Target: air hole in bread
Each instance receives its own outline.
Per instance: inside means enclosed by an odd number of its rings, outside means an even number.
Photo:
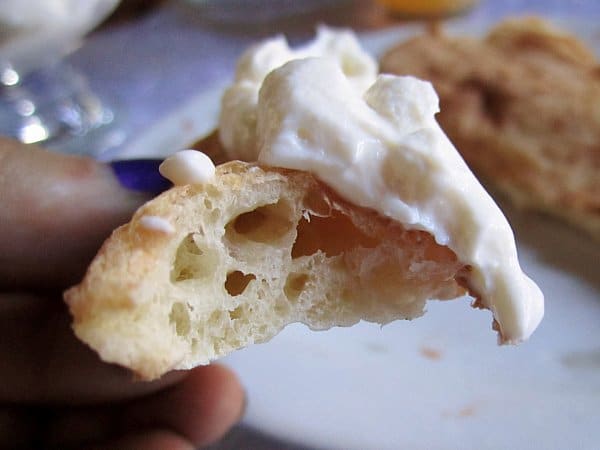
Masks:
[[[323,217],[331,215],[332,208],[331,203],[327,197],[323,195],[322,190],[310,189],[306,194],[303,199],[303,207],[310,215]]]
[[[303,273],[292,273],[288,275],[284,288],[284,292],[287,298],[291,301],[296,301],[304,289],[305,285],[308,280],[308,275]]]
[[[234,271],[229,273],[228,274],[225,283],[225,288],[230,296],[237,296],[243,293],[250,281],[255,280],[256,276],[253,274],[245,274],[240,271]]]
[[[297,228],[297,237],[292,249],[292,258],[298,258],[304,256],[309,256],[321,251],[325,253],[328,257],[336,256],[358,247],[367,248],[374,248],[379,244],[379,240],[368,236],[355,226],[349,217],[337,211],[332,211],[330,215],[326,217],[313,216],[300,218]]]
[[[262,243],[276,244],[293,229],[293,223],[290,221],[291,211],[290,205],[285,201],[281,200],[276,203],[260,207],[252,211],[239,215],[226,226],[226,235],[232,240],[240,240],[235,238],[243,237],[249,240]]]
[[[211,274],[217,262],[211,256],[209,251],[200,248],[196,239],[196,235],[200,235],[203,233],[190,233],[182,241],[176,253],[171,272],[171,281],[176,282],[180,282],[193,279],[199,279]]]
[[[173,304],[169,317],[170,323],[175,326],[176,332],[179,336],[187,336],[190,331],[190,321],[189,312],[187,306],[180,302],[178,302]]]
[[[449,263],[447,264],[455,263],[457,260],[456,254],[448,247],[441,245],[432,244],[424,245],[423,259],[429,261],[435,261],[438,263]],[[416,241],[420,242],[424,241],[427,242],[432,240],[431,236],[423,231],[412,230],[410,233],[417,236]]]
[[[469,92],[475,93],[479,108],[482,114],[481,117],[487,118],[494,126],[502,126],[507,117],[507,108],[511,101],[509,97],[508,93],[503,92],[496,86],[486,83],[478,79],[468,79],[462,82],[462,88]]]
[[[239,318],[243,316],[243,308],[239,306],[234,309],[235,310],[229,311],[229,316],[231,320],[239,319]]]

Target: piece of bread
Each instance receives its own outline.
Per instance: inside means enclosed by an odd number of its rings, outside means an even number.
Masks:
[[[464,294],[463,279],[469,268],[460,262],[451,250],[438,244],[427,232],[404,229],[401,225],[370,210],[351,205],[306,172],[267,168],[240,162],[230,162],[217,167],[215,178],[206,184],[174,187],[141,207],[129,223],[117,229],[104,245],[90,267],[82,283],[66,292],[65,297],[74,319],[74,329],[77,336],[97,351],[104,360],[129,367],[143,379],[153,379],[172,369],[184,369],[208,362],[249,344],[267,341],[289,323],[301,322],[318,331],[337,325],[348,326],[362,319],[383,324],[396,319],[416,318],[422,314],[427,299],[450,299]]]
[[[499,190],[507,194],[519,205],[552,213],[586,230],[600,240],[600,67],[597,57],[575,38],[557,30],[538,18],[511,19],[498,25],[483,39],[434,33],[424,34],[399,44],[387,52],[381,59],[381,72],[404,75],[408,74],[432,81],[440,97],[440,113],[437,120],[476,174]]]

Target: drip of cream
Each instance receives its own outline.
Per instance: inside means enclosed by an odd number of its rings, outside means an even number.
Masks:
[[[175,185],[198,184],[204,184],[214,177],[215,171],[215,166],[211,159],[204,153],[196,150],[183,150],[175,153],[164,160],[159,167],[159,171],[163,176],[171,181]]]
[[[171,234],[175,232],[174,226],[166,219],[162,217],[158,216],[150,215],[143,215],[139,220],[140,225],[145,228],[151,230],[156,231],[167,234]]]

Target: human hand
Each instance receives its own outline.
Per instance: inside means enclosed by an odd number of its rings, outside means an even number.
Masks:
[[[125,189],[120,185],[109,166],[84,158],[61,155],[23,146],[0,137],[0,447],[53,448],[101,448],[186,449],[205,445],[218,439],[239,419],[243,411],[244,395],[238,380],[228,369],[215,365],[170,374],[155,382],[136,382],[126,370],[100,361],[94,353],[75,338],[69,326],[70,320],[62,296],[63,290],[81,279],[87,265],[103,241],[116,226],[127,221],[134,209],[147,199],[146,195]]]

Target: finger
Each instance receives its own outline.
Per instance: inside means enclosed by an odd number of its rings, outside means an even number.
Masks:
[[[108,407],[74,408],[48,408],[40,414],[43,420],[38,432],[38,441],[43,443],[44,448],[58,449],[73,448],[94,443],[102,442],[112,437],[118,432],[119,416],[119,405],[115,404],[112,409]]]
[[[9,296],[0,294],[0,328],[2,335],[0,342],[0,380],[0,402],[60,404],[86,404],[128,399],[154,392],[181,380],[186,373],[172,373],[153,383],[135,381],[131,373],[123,368],[101,362],[97,355],[75,337],[70,328],[70,321],[65,305],[59,302],[46,302],[31,295]]]
[[[73,408],[55,412],[54,416],[49,416],[38,439],[47,448],[74,448],[129,449],[143,449],[147,450],[156,449],[180,449],[185,450],[194,448],[191,442],[172,430],[162,429],[149,429],[132,432],[121,428],[121,405],[114,404],[100,407],[88,408]]]
[[[185,450],[194,448],[191,442],[172,430],[162,429],[149,429],[132,433],[120,428],[120,416],[119,405],[91,408],[76,408],[58,409],[11,407],[0,408],[0,448],[51,448],[62,449],[82,447],[88,449],[97,445],[103,449],[180,449]]]
[[[196,447],[188,440],[183,438],[176,433],[168,430],[154,430],[150,431],[127,435],[104,443],[100,446],[96,447],[86,447],[87,449],[118,450],[137,450],[141,449],[148,450],[162,450],[166,449],[173,450],[194,450]]]
[[[217,365],[193,369],[181,383],[165,391],[158,393],[147,399],[143,399],[132,404],[124,414],[124,425],[131,430],[149,428],[167,428],[173,430],[196,446],[204,446],[214,442],[220,438],[235,424],[240,420],[245,408],[245,398],[244,391],[237,378],[228,368]]]
[[[25,409],[16,407],[2,407],[0,410],[0,449],[11,448],[35,448],[37,443],[36,438],[38,434],[38,424],[35,416]]]
[[[25,146],[0,136],[0,243],[0,288],[30,287],[31,285],[64,287],[80,279],[86,266],[103,241],[116,226],[127,221],[133,210],[149,197],[123,187],[114,172],[109,166],[85,157],[64,155],[50,152],[31,146]]]
[[[206,445],[215,441],[240,419],[244,405],[244,395],[240,385],[235,376],[226,368],[219,366],[209,366],[196,369],[187,373],[187,377],[178,384],[158,393],[125,403],[87,407],[62,408],[55,410],[53,414],[46,414],[45,428],[41,438],[49,447],[63,448],[103,441],[107,437],[122,436],[102,448],[128,448],[149,448],[152,444],[158,448],[175,448],[175,445],[194,446]],[[167,446],[165,442],[173,442]]]

